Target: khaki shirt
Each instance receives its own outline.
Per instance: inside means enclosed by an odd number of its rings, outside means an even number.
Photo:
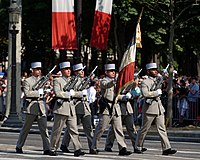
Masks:
[[[121,110],[121,114],[124,115],[128,115],[133,114],[133,109],[130,102],[126,100],[125,99],[125,95],[119,95],[118,98],[118,102],[120,106]]]
[[[82,81],[83,81],[84,78],[79,78],[77,83],[76,84],[74,88],[75,92],[74,101],[75,99],[76,105],[75,103],[76,114],[89,115],[91,115],[91,111],[89,105],[89,103],[87,101],[87,97],[83,97],[82,91],[77,91],[78,87],[80,86]]]
[[[149,98],[155,98],[155,101],[154,99],[151,105],[150,105],[145,102],[143,108],[143,113],[152,114],[154,114],[159,115],[164,113],[165,111],[165,110],[161,102],[160,97],[161,96],[157,96],[157,91],[151,91],[151,89],[154,84],[156,80],[155,78],[150,77],[148,78],[143,81],[142,80],[141,86],[141,90],[142,94],[145,99],[145,100]]]
[[[23,89],[25,96],[25,104],[23,109],[25,113],[36,115],[41,115],[46,116],[46,104],[43,97],[40,97],[39,92],[40,91],[34,90],[33,91],[33,87],[37,82],[40,78],[40,77],[31,76],[23,81]]]
[[[121,116],[121,111],[120,107],[118,103],[116,103],[112,102],[115,101],[115,92],[116,82],[112,79],[108,77],[104,77],[100,82],[101,92],[102,96],[109,101],[110,101],[109,104],[109,105],[111,108],[113,103],[114,103],[113,108],[113,112],[112,113],[117,116]],[[103,113],[104,114],[109,114],[109,110],[106,108]]]
[[[66,93],[66,92],[63,91],[64,86],[66,85],[71,78],[70,77],[66,77],[62,76],[64,77],[55,78],[53,82],[53,86],[55,94],[55,96],[58,100],[59,98],[64,100],[64,101],[61,106],[59,102],[58,104],[58,101],[56,101],[53,111],[53,113],[62,115],[71,116],[75,115],[75,108],[73,102],[73,100],[72,99],[68,99],[68,97]]]

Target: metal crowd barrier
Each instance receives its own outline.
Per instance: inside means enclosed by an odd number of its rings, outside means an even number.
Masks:
[[[185,109],[184,111],[183,120],[184,120],[186,124],[191,124],[200,126],[200,97],[198,97],[197,100],[197,102],[192,102],[187,100],[188,104],[188,109]],[[173,114],[173,122],[175,123],[179,121],[180,117],[181,111],[177,104],[178,104],[178,102],[179,98],[177,97],[173,97],[173,104],[172,108]],[[168,100],[166,96],[165,97],[161,97],[161,99],[162,103],[165,108],[165,109],[167,113],[167,102]]]

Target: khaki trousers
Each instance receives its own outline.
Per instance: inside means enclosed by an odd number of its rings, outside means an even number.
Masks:
[[[78,149],[82,148],[81,144],[80,144],[78,131],[77,124],[77,120],[75,115],[73,116],[67,116],[58,114],[54,114],[54,122],[52,130],[51,139],[51,150],[56,151],[58,148],[62,130],[63,130],[65,123],[69,132],[69,136],[71,137],[74,147],[74,150],[78,150]]]
[[[167,134],[165,124],[164,116],[163,114],[159,115],[147,114],[143,114],[143,120],[141,128],[139,131],[137,135],[136,142],[136,147],[141,150],[141,149],[143,146],[144,140],[147,133],[150,128],[153,121],[155,120],[156,127],[160,137],[161,141],[161,145],[163,150],[165,150],[171,148],[171,147]]]
[[[50,143],[48,131],[47,126],[47,117],[43,116],[41,116],[30,114],[25,114],[25,121],[23,126],[20,132],[20,134],[17,142],[17,146],[18,148],[22,148],[24,145],[26,139],[31,128],[34,121],[35,120],[37,120],[38,125],[43,142],[43,148],[44,152],[46,150],[50,150]]]
[[[92,149],[98,149],[99,143],[100,143],[100,139],[102,136],[105,130],[105,129],[109,127],[109,123],[111,122],[111,124],[112,124],[116,139],[118,143],[119,150],[120,150],[124,147],[127,148],[126,144],[125,143],[123,131],[121,116],[114,116],[110,117],[110,115],[107,115],[103,114],[105,115],[101,115],[100,120],[95,131],[92,144]]]
[[[126,129],[130,139],[131,139],[132,144],[133,148],[135,147],[136,131],[136,130],[133,118],[133,114],[129,114],[131,115],[122,115],[122,122],[126,127]],[[106,139],[106,143],[105,148],[112,148],[114,143],[115,138],[115,134],[112,125],[109,129],[108,134]]]
[[[86,136],[88,141],[88,146],[90,150],[91,148],[92,143],[93,135],[91,120],[91,115],[84,115],[78,114],[77,117],[77,121],[80,121],[82,123],[84,132]],[[68,129],[66,129],[63,137],[62,144],[63,146],[64,144],[67,148],[69,146],[70,140],[72,138],[70,138]]]

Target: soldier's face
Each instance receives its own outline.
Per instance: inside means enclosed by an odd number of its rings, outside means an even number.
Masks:
[[[71,69],[69,68],[63,68],[61,71],[63,76],[68,77],[71,75]]]
[[[83,78],[84,76],[84,71],[82,70],[78,70],[80,71],[76,71],[75,74],[76,75],[80,74],[80,77]]]
[[[105,72],[108,77],[111,78],[115,78],[116,74],[115,70],[109,70]]]
[[[158,73],[157,69],[151,69],[147,71],[150,76],[153,77],[157,77]]]
[[[32,75],[36,77],[40,76],[41,74],[41,68],[33,68],[32,71]]]

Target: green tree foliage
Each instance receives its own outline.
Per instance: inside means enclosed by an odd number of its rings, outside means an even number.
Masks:
[[[174,6],[172,6],[175,14],[171,15],[170,8],[170,0],[163,0],[159,1],[155,0],[149,0],[145,1],[136,1],[145,7],[144,13],[141,24],[141,27],[143,31],[143,40],[148,42],[148,46],[145,45],[146,43],[143,44],[145,52],[147,47],[153,53],[148,53],[150,55],[160,53],[160,58],[164,67],[169,61],[169,51],[168,53],[169,45],[168,47],[169,41],[169,33],[170,35],[169,29],[171,22],[172,16],[174,21],[175,27],[175,32],[173,44],[174,44],[173,54],[175,69],[179,70],[181,74],[185,74],[189,75],[190,74],[197,75],[197,71],[195,58],[193,58],[195,53],[198,54],[197,51],[199,47],[199,43],[194,42],[197,37],[199,33],[199,20],[200,12],[199,14],[200,5],[193,5],[197,2],[195,0],[187,1],[182,1],[180,0],[174,1]],[[190,68],[187,72],[186,65],[182,65],[191,63],[191,61],[194,62],[193,70]],[[190,46],[190,50],[188,47],[186,46]],[[144,53],[148,54],[147,53],[148,51]],[[184,62],[189,61],[186,63]]]
[[[22,15],[22,44],[25,49],[25,55],[31,59],[37,59],[38,55],[36,55],[41,53],[41,54],[45,55],[45,53],[50,51],[51,49],[51,1],[47,0],[34,0],[33,2],[27,1],[23,1],[22,4],[23,8]]]
[[[114,1],[113,4],[113,14],[118,15],[119,19],[123,22],[121,23],[126,23],[132,21],[132,16],[136,16],[138,13],[138,11],[134,8],[134,4],[132,0],[122,0],[120,1]]]
[[[42,61],[45,66],[51,66],[51,63],[55,63],[54,62],[55,55],[51,53],[51,1],[47,0],[33,0],[31,1],[22,1],[22,48],[24,48],[24,51],[22,57],[22,61],[27,63],[25,65],[25,70],[29,69],[29,64],[34,61]]]

